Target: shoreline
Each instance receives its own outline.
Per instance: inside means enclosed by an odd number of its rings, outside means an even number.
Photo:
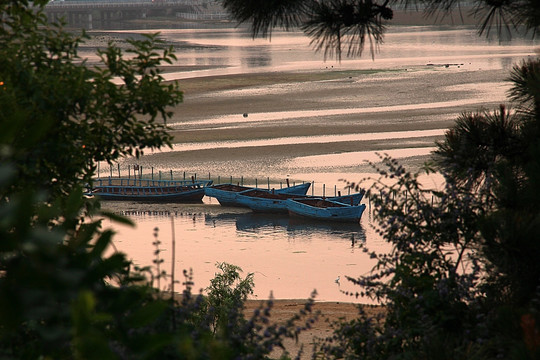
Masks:
[[[504,70],[477,71],[419,66],[411,70],[395,69],[282,72],[197,77],[178,80],[184,93],[184,102],[178,105],[170,122],[175,144],[190,144],[188,148],[180,146],[181,151],[158,151],[141,159],[156,167],[175,170],[175,164],[180,164],[185,171],[227,175],[227,170],[219,171],[218,162],[235,162],[244,175],[248,177],[248,169],[254,170],[250,162],[264,161],[277,164],[307,157],[391,150],[395,149],[433,147],[443,136],[424,136],[413,134],[420,131],[449,129],[462,111],[473,111],[483,108],[495,108],[499,103],[498,96],[491,96],[461,105],[461,100],[479,96],[475,88],[485,83],[486,89],[491,86],[490,91],[504,92],[491,84],[507,75]],[[346,139],[355,134],[378,134],[375,138],[359,141]],[[421,97],[425,104],[411,105],[410,91],[417,92],[413,100]],[[447,81],[463,88],[463,91],[447,91],[446,86]],[[309,142],[312,137],[336,138],[327,142]],[[413,168],[419,168],[427,158],[423,157],[412,161]],[[205,145],[232,143],[216,150]],[[300,141],[287,144],[277,139],[296,138]],[[402,138],[391,137],[395,133],[412,134]],[[432,86],[437,79],[442,79],[441,85]],[[316,108],[320,115],[309,115]],[[368,93],[370,97],[358,97],[362,93]],[[426,82],[431,88],[421,88]],[[264,142],[265,146],[250,146]],[[259,171],[252,176],[261,176]],[[431,106],[440,102],[442,106]],[[308,181],[318,179],[298,179]]]
[[[312,314],[308,314],[307,319],[316,313],[320,312],[317,320],[312,324],[310,329],[301,332],[296,342],[291,339],[286,339],[284,343],[286,350],[293,356],[303,347],[303,353],[300,359],[311,359],[313,344],[318,340],[322,340],[333,335],[333,325],[337,322],[343,323],[358,317],[360,306],[370,316],[376,318],[379,316],[384,316],[385,308],[381,306],[331,301],[327,301],[319,302],[315,301]],[[270,323],[283,324],[304,308],[306,300],[290,299],[285,299],[281,300],[273,300],[273,307],[270,313]],[[256,309],[265,304],[266,300],[248,300],[245,305],[244,315],[249,319],[250,314]],[[278,357],[281,353],[281,349],[277,349],[271,354]],[[301,319],[298,324],[304,324]]]

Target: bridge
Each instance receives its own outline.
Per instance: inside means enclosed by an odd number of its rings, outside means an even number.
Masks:
[[[70,1],[54,0],[45,6],[45,13],[50,21],[57,21],[62,18],[70,25],[83,25],[91,29],[93,21],[99,21],[103,23],[125,19],[143,19],[154,16],[165,16],[186,17],[191,19],[218,18],[226,18],[226,15],[221,7],[215,1],[207,0],[120,0],[116,1],[112,0],[78,0]]]

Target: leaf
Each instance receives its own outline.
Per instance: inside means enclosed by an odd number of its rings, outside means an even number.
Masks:
[[[110,244],[111,244],[113,232],[111,231],[106,231],[100,235],[92,249],[92,252],[91,252],[94,257],[102,257],[103,253]]]
[[[130,326],[135,328],[139,328],[148,325],[153,322],[157,320],[164,312],[167,306],[165,302],[159,300],[155,300],[142,306],[142,307],[138,309],[128,316],[127,321]]]

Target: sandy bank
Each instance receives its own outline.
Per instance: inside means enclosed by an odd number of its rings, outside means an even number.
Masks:
[[[179,167],[201,173],[220,172],[219,164],[226,161],[235,163],[239,173],[249,176],[251,165],[244,166],[242,162],[281,163],[293,158],[330,154],[339,154],[407,148],[423,148],[433,146],[442,136],[417,136],[412,133],[427,130],[450,128],[460,112],[495,107],[504,97],[506,72],[502,70],[488,70],[448,68],[418,66],[405,69],[393,69],[280,72],[196,77],[179,80],[184,93],[184,102],[177,107],[170,122],[175,143],[204,144],[231,142],[231,146],[223,146],[217,151],[211,148],[156,153],[147,159],[148,163],[165,169]],[[313,142],[308,138],[340,136],[350,134],[390,134],[396,132],[411,133],[403,138],[391,136],[362,141],[339,140],[324,142]],[[269,140],[267,146],[250,146],[249,141]],[[294,143],[285,143],[278,140],[294,137],[301,139]],[[225,168],[220,175],[227,175]],[[296,169],[287,169],[288,174]]]
[[[303,344],[304,352],[302,359],[311,359],[313,343],[319,339],[323,339],[332,335],[333,329],[332,325],[336,322],[342,322],[349,321],[357,317],[359,312],[357,304],[341,302],[316,302],[313,308],[314,313],[320,312],[318,319],[313,325],[312,329],[302,332],[297,343],[291,340],[286,340],[286,347],[290,354],[294,356]],[[284,323],[304,308],[305,300],[292,300],[274,300],[270,318],[271,321],[280,324]],[[254,309],[261,307],[266,302],[262,301],[249,300],[246,305],[245,312],[247,319],[252,314]],[[375,317],[385,311],[382,307],[374,306],[363,306],[364,311],[369,315]],[[273,353],[278,356],[280,351]]]

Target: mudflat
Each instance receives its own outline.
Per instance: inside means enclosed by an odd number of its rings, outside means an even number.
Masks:
[[[302,346],[303,349],[302,359],[310,359],[313,352],[313,344],[316,342],[332,336],[333,328],[337,322],[343,322],[350,321],[359,315],[359,306],[361,306],[367,315],[375,317],[384,313],[384,308],[380,306],[366,306],[343,302],[316,302],[313,307],[313,314],[308,315],[308,318],[312,315],[318,314],[318,318],[312,325],[311,329],[303,331],[300,335],[297,342],[291,339],[285,340],[285,345],[288,352],[294,357]],[[273,305],[269,318],[272,323],[284,324],[296,314],[304,308],[305,300],[291,299],[289,300],[273,300]],[[265,305],[265,301],[259,300],[248,300],[245,307],[245,312],[246,318],[250,317],[254,310]],[[276,350],[273,355],[279,356],[282,350]],[[302,321],[298,324],[302,327]]]
[[[357,67],[343,65],[331,60],[317,68],[273,71],[271,67],[247,71],[238,71],[225,65],[166,65],[161,68],[166,79],[177,80],[184,94],[184,102],[172,110],[173,116],[168,122],[177,147],[172,151],[155,152],[152,156],[141,159],[141,163],[158,168],[227,175],[230,169],[222,166],[224,162],[234,163],[234,171],[246,176],[262,174],[249,174],[253,163],[277,163],[300,157],[398,149],[431,148],[462,112],[496,108],[506,99],[508,69],[492,66],[481,57],[466,57],[467,62],[462,60],[448,63],[426,60],[391,63],[376,59],[370,64]],[[103,46],[110,40],[125,47],[125,37],[138,37],[137,33],[96,33],[87,45],[87,51]],[[351,134],[380,134],[360,141],[347,138]],[[422,136],[422,131],[439,129],[439,134]],[[313,140],[305,141],[306,137],[328,138],[323,141]],[[285,138],[302,138],[294,141],[277,141]],[[222,144],[218,152],[210,144]],[[181,50],[185,43],[172,43]],[[423,157],[415,160],[417,165],[427,159]],[[391,134],[404,131],[406,136]],[[287,175],[295,169],[286,169]]]
[[[241,146],[224,146],[217,151],[210,147],[197,147],[154,154],[151,160],[153,165],[166,167],[179,162],[185,168],[202,171],[216,163],[228,161],[266,161],[270,163],[298,157],[369,151],[382,151],[394,149],[430,147],[443,138],[444,129],[449,129],[461,112],[495,108],[504,100],[506,71],[500,69],[486,70],[475,69],[472,65],[467,68],[450,67],[416,66],[405,69],[337,70],[325,69],[314,71],[273,72],[203,76],[180,79],[179,84],[184,93],[184,102],[176,107],[170,123],[175,144],[201,144],[231,142],[247,142]],[[339,138],[331,141],[276,141],[296,137]],[[351,134],[379,134],[359,141],[345,137]],[[441,130],[437,135],[421,135],[425,130]],[[391,134],[401,131],[410,135],[400,137]],[[254,142],[252,147],[250,141],[267,141],[263,147]]]

